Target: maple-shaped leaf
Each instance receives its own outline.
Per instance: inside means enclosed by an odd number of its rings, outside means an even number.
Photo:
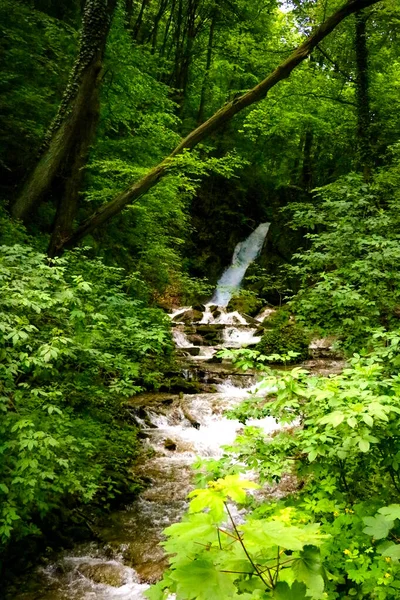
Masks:
[[[302,550],[304,546],[309,545],[319,546],[329,536],[323,535],[320,533],[318,524],[307,525],[301,528],[296,526],[289,526],[279,521],[251,520],[244,525],[240,527],[244,534],[244,540],[251,550],[256,551],[269,548],[275,546],[290,550]]]
[[[385,516],[386,519],[391,520],[400,519],[400,504],[391,504],[391,505],[384,507],[380,508],[377,512]]]
[[[363,532],[377,539],[382,539],[387,537],[391,528],[394,526],[394,521],[385,517],[383,514],[378,514],[374,517],[364,517],[363,520],[366,526],[363,530]]]
[[[233,582],[238,575],[223,573],[216,569],[212,562],[204,559],[200,559],[179,567],[175,570],[171,572],[170,577],[176,580],[177,584],[177,596],[185,600],[223,600],[234,597],[237,591]]]
[[[246,499],[246,490],[253,489],[258,489],[261,487],[254,482],[247,480],[241,479],[239,473],[234,475],[229,475],[222,479],[218,479],[217,481],[210,484],[215,489],[221,491],[225,496],[230,498],[234,501],[240,503],[244,503]]]
[[[189,497],[193,498],[190,503],[189,508],[189,513],[196,513],[208,509],[208,514],[211,516],[215,523],[221,522],[225,515],[225,500],[224,496],[221,492],[209,487],[205,489],[197,489],[190,493]]]
[[[274,590],[272,597],[276,600],[305,600],[310,597],[307,594],[307,589],[305,584],[297,582],[293,583],[291,587],[285,582],[279,582]]]
[[[149,589],[144,592],[144,596],[150,600],[164,600],[168,597],[169,593],[169,591],[165,589],[165,584],[162,580],[156,584],[151,586]]]
[[[398,562],[400,559],[400,545],[398,544],[392,544],[382,552],[382,556],[391,558],[393,561]]]
[[[173,561],[180,558],[181,553],[184,551],[185,558],[192,550],[199,551],[208,544],[218,541],[218,536],[217,529],[210,514],[201,513],[191,515],[183,521],[172,525],[165,529],[164,532],[169,538],[163,545],[166,551],[170,554],[177,554],[177,559],[170,559]]]
[[[291,565],[295,576],[296,581],[304,583],[307,587],[311,597],[320,598],[324,588],[324,568],[322,564],[319,549],[313,546],[305,546],[299,557],[295,559]]]

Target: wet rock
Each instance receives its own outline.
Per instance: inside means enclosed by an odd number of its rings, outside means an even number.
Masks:
[[[177,444],[172,439],[168,438],[164,440],[164,446],[167,450],[171,451],[175,451],[177,448]]]
[[[270,308],[272,307],[267,306],[262,309],[255,317],[255,319],[259,322],[263,322],[268,320],[271,316],[277,312],[276,309]]]
[[[192,310],[202,312],[202,313],[206,310],[206,306],[203,304],[199,303],[192,306]]]
[[[187,335],[187,338],[190,343],[200,346],[205,344],[205,340],[204,339],[201,335],[195,334],[193,335]]]
[[[188,352],[189,355],[194,356],[198,356],[200,353],[200,347],[198,346],[192,346],[194,347],[189,347],[185,348],[185,351]]]
[[[309,346],[309,353],[311,357],[316,359],[321,358],[339,358],[343,355],[339,352],[333,348],[335,342],[338,341],[336,337],[331,336],[324,338],[316,339],[312,340]]]
[[[191,424],[194,428],[199,429],[200,429],[200,424],[191,414],[185,406],[182,406],[182,411],[185,417]]]
[[[218,324],[203,324],[199,325],[196,327],[196,331],[202,335],[204,334],[211,333],[215,333],[216,331],[220,331],[224,329],[226,325],[220,323]]]
[[[245,319],[249,325],[252,325],[256,327],[260,324],[259,323],[256,319],[245,313],[241,313],[242,315]]]
[[[213,318],[216,319],[222,315],[223,314],[221,310],[218,309],[212,312],[212,314]]]
[[[222,357],[218,357],[216,354],[209,359],[205,362],[210,363],[222,363]]]
[[[188,394],[194,394],[199,392],[199,384],[194,381],[190,381],[183,379],[178,379],[172,380],[168,383],[165,384],[160,387],[160,391],[163,392],[167,391],[178,394],[182,392]]]
[[[114,587],[120,587],[124,585],[126,581],[123,565],[108,563],[103,563],[91,564],[83,563],[77,568],[82,575],[98,584],[105,584]]]
[[[162,578],[163,574],[166,569],[168,565],[168,561],[165,559],[158,562],[154,562],[137,565],[135,565],[135,569],[139,575],[139,579],[140,583],[145,583],[154,584]]]
[[[175,316],[172,320],[175,322],[192,323],[201,321],[204,312],[192,309],[191,309],[188,310]]]

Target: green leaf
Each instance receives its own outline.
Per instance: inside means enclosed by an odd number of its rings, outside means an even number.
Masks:
[[[165,585],[164,581],[163,580],[152,586],[149,589],[144,592],[144,596],[150,600],[164,600],[167,596],[168,598],[169,593],[168,591],[164,591]]]
[[[385,518],[389,520],[393,520],[400,519],[400,504],[392,504],[388,506],[380,508],[377,512],[385,516]]]
[[[400,560],[400,544],[393,544],[393,545],[386,549],[382,554],[382,556],[391,558],[393,560],[397,562]]]
[[[307,591],[306,586],[302,583],[295,582],[291,587],[285,582],[279,582],[274,589],[272,597],[276,600],[305,600],[307,597]]]
[[[387,518],[379,513],[376,517],[364,517],[363,520],[366,526],[362,531],[368,535],[369,535],[378,540],[385,538],[388,536],[390,530],[394,525],[394,521]]]
[[[195,496],[193,500],[190,502],[189,509],[189,513],[196,513],[208,509],[210,514],[215,522],[218,523],[224,518],[225,512],[224,498],[221,492],[216,491],[213,489],[207,488],[205,489],[201,489],[195,490],[189,494],[189,498]]]
[[[204,544],[212,543],[218,539],[217,529],[210,514],[202,513],[192,515],[184,521],[171,525],[163,531],[170,539],[163,544],[167,552],[174,553],[184,548],[186,554],[189,550],[189,544],[196,544],[200,542]]]
[[[345,413],[338,411],[334,411],[319,420],[319,423],[324,424],[330,424],[334,426],[332,427],[336,427],[340,425],[343,421],[345,417]]]
[[[201,600],[225,600],[235,595],[236,588],[233,582],[237,575],[228,574],[219,572],[211,561],[199,559],[177,568],[170,573],[171,579],[175,580],[177,584],[177,596],[190,600],[194,599]]]
[[[307,545],[321,545],[329,536],[322,535],[319,530],[319,524],[307,525],[302,528],[294,526],[288,526],[278,521],[254,520],[250,520],[240,528],[244,534],[244,542],[249,549],[257,551],[277,546],[290,550],[301,550]]]
[[[368,414],[363,414],[362,417],[363,421],[370,427],[373,427],[374,423],[373,418]]]
[[[324,571],[321,561],[319,549],[312,546],[305,546],[299,557],[294,560],[292,564],[292,568],[294,572],[297,581],[305,583],[307,587],[312,593],[312,595],[319,598],[323,591],[324,587]]]
[[[368,452],[370,448],[370,443],[369,441],[365,439],[361,439],[358,444],[361,451],[362,452]]]

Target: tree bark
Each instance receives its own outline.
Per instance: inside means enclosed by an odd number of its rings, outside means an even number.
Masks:
[[[282,80],[289,77],[294,68],[307,58],[314,48],[342,21],[348,16],[371,5],[376,4],[382,0],[350,0],[326,20],[284,61],[265,79],[246,93],[230,101],[205,122],[194,130],[180,142],[176,148],[162,162],[152,169],[141,179],[120,193],[109,202],[102,205],[91,216],[85,220],[65,242],[64,247],[70,247],[75,245],[84,237],[116,215],[128,205],[137,200],[166,175],[174,157],[186,150],[193,148],[242,110],[266,97],[269,90]]]
[[[99,74],[96,84],[93,88],[90,98],[87,98],[87,111],[84,119],[81,124],[80,137],[70,153],[67,164],[61,176],[65,179],[64,188],[64,192],[58,203],[51,237],[48,249],[48,255],[52,257],[56,256],[65,241],[71,235],[73,228],[73,224],[77,214],[79,206],[79,195],[82,188],[90,147],[95,134],[100,114],[100,84],[101,74]]]
[[[369,85],[368,58],[367,36],[366,29],[368,14],[363,11],[355,15],[355,45],[357,76],[356,83],[357,121],[358,157],[358,166],[363,173],[366,180],[370,177],[372,165],[371,154],[371,115]]]
[[[116,4],[116,0],[87,0],[83,16],[79,53],[71,73],[69,83],[66,89],[57,114],[46,135],[42,150],[41,156],[34,170],[31,174],[12,208],[12,217],[25,221],[31,212],[40,202],[45,195],[50,192],[53,182],[67,162],[72,151],[76,148],[82,148],[82,142],[85,132],[87,119],[94,118],[96,111],[91,111],[91,99],[93,95],[93,90],[97,88],[100,74],[102,69],[104,51],[113,12]]]
[[[206,67],[201,90],[199,107],[197,117],[197,123],[200,124],[204,121],[204,114],[206,99],[207,90],[212,60],[215,27],[217,22],[218,8],[216,3],[213,11],[212,16],[209,33],[208,42],[206,61]]]

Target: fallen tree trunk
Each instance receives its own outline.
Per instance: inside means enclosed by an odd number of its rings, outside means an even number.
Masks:
[[[174,157],[194,147],[245,108],[265,98],[270,89],[285,78],[289,77],[294,68],[308,57],[314,48],[347,17],[367,7],[376,4],[382,0],[350,0],[327,19],[283,62],[265,79],[246,93],[234,99],[218,110],[215,114],[185,137],[171,153],[162,162],[152,169],[141,179],[120,193],[109,202],[98,208],[91,216],[81,223],[72,235],[67,239],[59,250],[76,245],[81,239],[109,220],[129,204],[137,200],[166,175]]]

